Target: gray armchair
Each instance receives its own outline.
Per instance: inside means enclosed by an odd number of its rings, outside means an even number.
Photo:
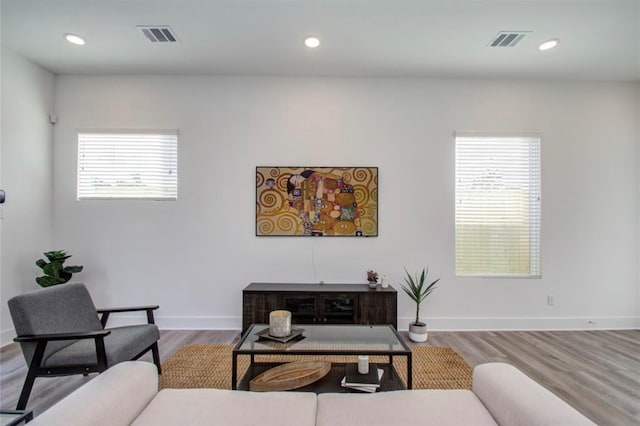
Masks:
[[[17,410],[24,410],[36,377],[55,376],[78,374],[99,373],[120,362],[137,359],[150,350],[159,374],[161,370],[158,347],[159,331],[154,322],[153,312],[158,306],[145,306],[128,308],[96,309],[88,291],[83,284],[63,284],[33,291],[13,297],[8,303],[17,336],[14,340],[20,344],[29,370],[17,406]],[[146,311],[148,324],[109,328],[105,328],[110,312]]]

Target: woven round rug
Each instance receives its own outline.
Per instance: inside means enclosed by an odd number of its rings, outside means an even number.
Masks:
[[[231,389],[232,345],[210,344],[193,344],[183,346],[162,364],[162,372],[159,385],[160,389],[167,388],[208,388]],[[457,352],[447,347],[420,347],[412,347],[413,369],[413,389],[470,389],[472,381],[472,369]],[[276,355],[264,355],[255,357],[258,362],[327,360],[333,362],[357,362],[357,356],[288,356],[284,359]],[[399,375],[406,382],[406,357],[396,356],[393,361]],[[249,356],[238,356],[238,376],[242,377],[248,366]],[[386,362],[387,357],[371,357],[371,362]]]

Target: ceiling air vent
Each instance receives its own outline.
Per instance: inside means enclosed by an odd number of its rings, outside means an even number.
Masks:
[[[174,43],[179,41],[169,26],[136,26],[145,36],[148,40],[154,43],[158,42],[163,43]]]
[[[531,31],[500,31],[494,39],[490,41],[487,47],[514,47]]]

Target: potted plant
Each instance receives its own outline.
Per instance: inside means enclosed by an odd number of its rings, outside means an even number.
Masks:
[[[373,270],[368,270],[367,273],[367,279],[370,288],[376,288],[379,275],[378,273]]]
[[[428,274],[428,268],[424,268],[418,278],[418,275],[413,276],[405,269],[406,274],[405,281],[406,285],[400,284],[401,287],[416,304],[416,314],[415,321],[409,324],[409,338],[415,342],[423,342],[427,340],[428,336],[426,323],[420,322],[420,305],[437,287],[434,285],[439,281],[439,277],[426,286],[425,280]]]
[[[41,268],[45,275],[37,278],[36,279],[37,284],[43,287],[47,287],[68,282],[74,273],[78,273],[83,270],[83,266],[63,266],[64,262],[71,257],[63,250],[56,250],[43,253],[50,262],[40,259],[35,262],[37,266]]]

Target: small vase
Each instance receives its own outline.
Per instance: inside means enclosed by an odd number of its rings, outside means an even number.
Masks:
[[[372,282],[370,281],[368,282],[369,288],[374,289],[376,289],[377,285],[377,282]]]

